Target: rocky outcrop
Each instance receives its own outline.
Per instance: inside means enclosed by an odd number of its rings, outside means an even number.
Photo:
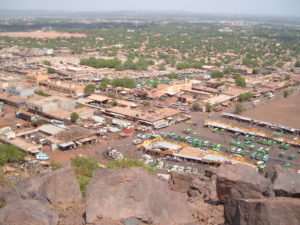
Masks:
[[[187,193],[189,197],[200,197],[204,199],[208,199],[210,195],[210,190],[211,186],[209,181],[208,180],[204,180],[200,178],[197,178],[192,181],[188,190]]]
[[[272,196],[272,191],[271,182],[267,179],[259,175],[256,170],[252,167],[246,165],[238,164],[233,165],[223,165],[218,168],[216,185],[217,189],[217,194],[220,201],[224,201],[228,199],[238,199],[242,198],[249,199],[263,198],[265,197]]]
[[[114,170],[108,169],[98,169],[94,174],[92,179],[87,188],[86,209],[86,223],[97,224],[97,220],[107,218],[115,221],[119,221],[130,218],[136,218],[144,223],[176,225],[189,223],[193,221],[190,210],[184,195],[170,190],[168,184],[154,177],[142,168],[132,168],[128,169],[118,169]]]
[[[58,216],[39,201],[35,200],[18,200],[20,201],[15,201],[7,205],[0,210],[0,225],[56,225],[58,221]]]
[[[274,191],[276,196],[295,197],[300,198],[300,174],[295,171],[291,169],[285,168],[283,168],[277,165],[275,165],[269,173],[268,171],[267,177],[270,178],[273,183],[273,189]]]
[[[227,200],[225,204],[225,213],[224,211],[226,225],[289,225],[293,225],[300,224],[300,216],[299,212],[300,208],[300,199],[292,198],[274,198],[272,199],[239,199]]]
[[[70,167],[66,167],[47,174],[40,175],[26,179],[21,182],[12,188],[5,191],[1,193],[0,198],[8,203],[13,202],[20,199],[35,199],[47,203],[55,204],[56,203],[65,203],[76,202],[81,201],[82,198],[80,188],[75,176],[74,170]]]
[[[181,173],[177,173],[173,172],[171,175],[170,180],[170,184],[171,190],[178,192],[185,193],[189,190],[190,185],[193,180],[194,179],[190,176],[186,174]]]

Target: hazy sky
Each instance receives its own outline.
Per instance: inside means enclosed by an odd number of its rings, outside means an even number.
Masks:
[[[300,16],[300,0],[0,0],[0,9],[35,9],[58,10],[83,11],[104,11],[127,10],[149,10],[188,11],[193,12],[216,13],[254,14],[281,15],[293,15]]]

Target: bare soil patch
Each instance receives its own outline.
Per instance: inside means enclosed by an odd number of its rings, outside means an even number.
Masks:
[[[41,31],[34,31],[32,32],[0,32],[0,36],[4,36],[15,37],[20,37],[39,38],[46,38],[51,39],[60,37],[63,38],[68,38],[75,37],[79,38],[82,37],[86,37],[86,35],[85,34],[77,33],[62,33],[54,31],[47,32]]]
[[[257,107],[244,112],[243,115],[256,119],[287,126],[294,128],[300,128],[300,93],[295,93],[297,94],[292,95],[287,98],[283,98],[267,104],[261,106],[257,106]]]

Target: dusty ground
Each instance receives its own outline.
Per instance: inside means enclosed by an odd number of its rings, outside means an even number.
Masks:
[[[139,158],[142,154],[136,151],[136,146],[132,144],[133,137],[129,137],[127,138],[115,140],[113,137],[108,142],[102,139],[100,143],[95,144],[78,149],[75,149],[63,152],[59,151],[51,151],[49,147],[46,147],[45,153],[49,154],[51,161],[65,163],[75,156],[80,154],[95,158],[100,161],[101,164],[106,162],[105,154],[109,146],[121,152],[125,157],[134,158]],[[224,153],[231,154],[229,144],[233,140],[231,132],[223,135],[216,133],[212,133],[211,129],[203,127],[203,121],[208,118],[208,114],[204,113],[192,113],[192,120],[197,123],[197,126],[183,123],[173,125],[155,132],[175,132],[178,134],[188,136],[182,132],[183,130],[189,128],[199,135],[200,139],[209,141],[213,143],[218,143],[223,146],[222,150]],[[279,145],[270,147],[270,161],[266,164],[268,168],[274,164],[284,165],[285,161],[291,163],[292,167],[297,170],[300,169],[300,156],[297,152],[297,148],[293,147],[287,150],[279,149]],[[284,151],[287,156],[293,154],[296,156],[295,160],[287,160],[287,158],[283,159],[279,158],[279,153]],[[182,162],[183,165],[187,166],[187,165],[195,167],[200,171],[205,167],[205,165],[193,163]],[[252,151],[248,151],[245,156],[246,159],[255,163],[256,161],[251,159]],[[214,113],[211,118],[216,119],[225,120],[220,118],[220,114]],[[255,142],[254,144],[257,148],[261,147],[266,148],[269,147],[261,145]],[[169,164],[180,164],[182,163],[168,161]],[[243,135],[237,139],[243,142]],[[246,126],[248,125],[242,122],[241,126]],[[226,122],[232,122],[231,120]]]
[[[0,127],[10,126],[11,127],[14,129],[16,128],[16,126],[18,123],[23,124],[25,121],[21,119],[17,118],[16,118],[15,114],[17,111],[18,110],[7,105],[4,105],[4,109],[3,107],[4,112],[4,116],[2,117],[0,117]]]
[[[283,125],[292,127],[293,128],[300,128],[300,93],[295,93],[297,94],[292,95],[287,98],[282,98],[278,100],[249,110],[243,113],[243,115],[251,117],[257,119],[275,123]]]
[[[49,32],[37,31],[33,31],[35,32],[0,32],[0,36],[18,37],[22,37],[39,38],[50,38],[48,39],[60,37],[64,38],[79,37],[83,37],[87,36],[85,34],[75,33],[62,33],[53,31]]]

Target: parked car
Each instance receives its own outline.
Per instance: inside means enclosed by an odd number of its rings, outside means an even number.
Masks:
[[[143,141],[140,139],[135,139],[131,142],[135,145],[137,145],[142,143]]]
[[[180,106],[180,105],[173,103],[169,105],[171,106],[170,107],[178,109]]]
[[[37,160],[41,160],[44,161],[49,160],[49,156],[47,154],[41,153],[37,153],[39,154],[35,154],[37,155],[35,156]]]

